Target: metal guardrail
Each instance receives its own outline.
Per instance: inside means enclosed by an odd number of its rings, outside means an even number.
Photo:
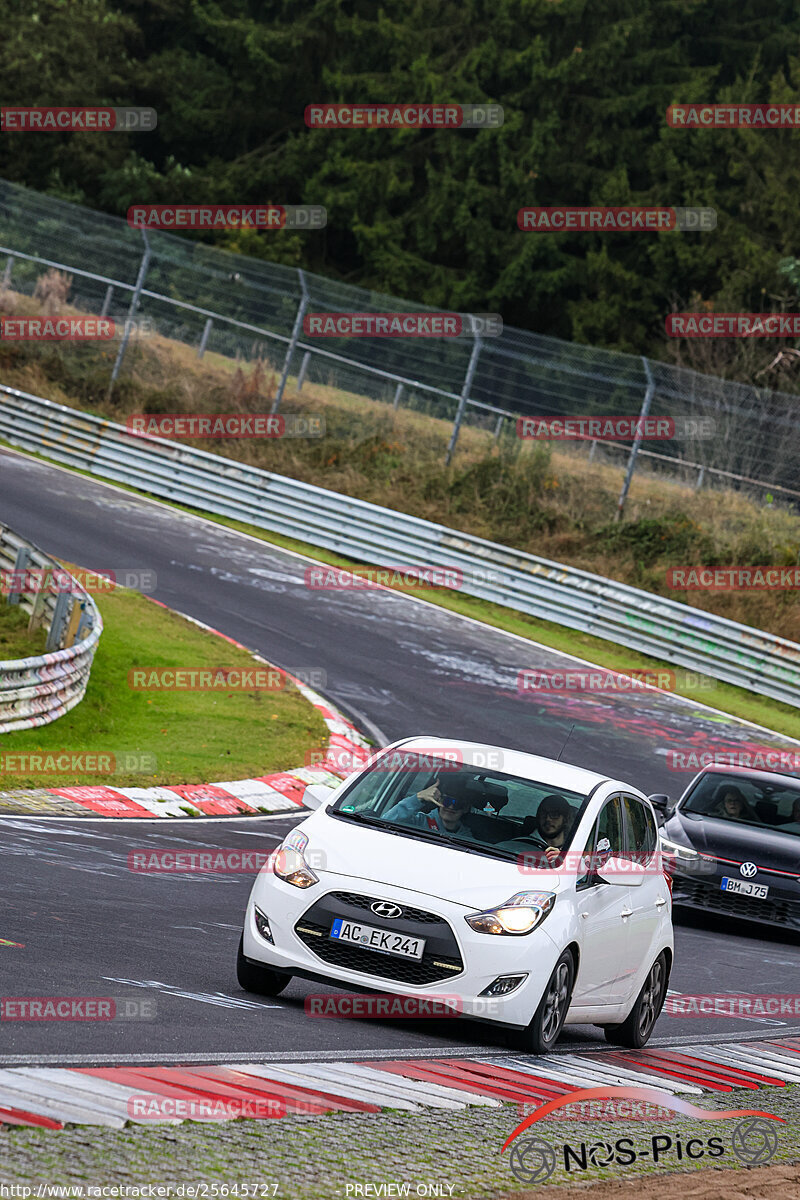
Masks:
[[[48,635],[45,655],[0,662],[0,734],[46,725],[66,714],[82,700],[88,684],[94,656],[103,628],[99,611],[91,597],[74,577],[67,574],[62,566],[31,543],[21,538],[4,525],[0,525],[0,571],[8,586],[7,596],[0,590],[0,603],[6,602],[30,613],[29,631],[47,626]],[[57,573],[54,587],[52,572]]]
[[[370,564],[451,568],[463,573],[463,592],[569,628],[573,628],[800,708],[800,645],[699,609],[433,523],[163,439],[132,436],[121,426],[0,384],[0,438],[58,462],[192,508],[243,521]]]
[[[506,325],[500,337],[420,338],[313,337],[302,333],[305,312],[437,312],[428,306],[366,290],[300,269],[219,249],[184,236],[130,228],[126,221],[0,179],[0,293],[34,296],[43,269],[51,268],[71,278],[70,303],[73,311],[111,317],[125,325],[111,375],[119,377],[130,328],[127,318],[145,317],[162,337],[194,346],[199,357],[210,351],[238,361],[259,361],[279,377],[272,410],[281,405],[290,375],[298,392],[308,383],[454,421],[447,457],[452,460],[462,423],[500,430],[520,416],[637,415],[646,402],[653,414],[685,422],[713,420],[717,433],[711,438],[684,432],[667,442],[627,448],[629,472],[644,459],[655,472],[703,486],[708,482],[776,494],[797,507],[796,464],[800,449],[796,395],[707,375],[663,361],[573,343]],[[758,374],[771,375],[775,363]]]

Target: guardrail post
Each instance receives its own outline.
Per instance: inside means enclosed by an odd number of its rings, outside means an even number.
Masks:
[[[55,608],[45,647],[47,654],[61,648],[61,640],[70,609],[71,597],[68,591],[59,591],[57,598]]]
[[[305,280],[305,275],[302,270],[298,270],[299,279],[302,292],[301,298],[287,350],[284,362],[281,378],[271,411],[273,414],[277,412],[281,404],[289,371],[290,363],[296,347],[309,298]]]
[[[311,358],[311,352],[306,352],[303,357],[297,383],[297,391],[300,392],[304,384],[308,368]]]
[[[42,570],[38,588],[35,595],[28,629],[29,635],[35,632],[41,624],[43,619],[46,601],[52,581],[53,572],[51,567],[46,567]]]
[[[498,417],[495,427],[494,434],[494,440],[497,442],[501,434],[504,418],[502,415]]]
[[[202,359],[206,350],[213,322],[212,318],[208,318],[203,331],[197,354],[198,359]]]
[[[107,396],[110,400],[127,347],[130,335],[131,322],[135,315],[139,302],[141,293],[151,258],[151,249],[146,229],[140,228],[145,245],[145,251],[141,262],[128,313],[125,323],[124,331],[112,372]]]
[[[28,549],[24,545],[18,549],[13,570],[13,581],[8,595],[7,602],[8,605],[19,605],[22,593],[22,587],[18,588],[15,585],[16,581],[22,576],[26,569],[30,560]]]
[[[706,469],[704,465],[700,467],[695,487],[695,491],[700,490],[703,484]]]
[[[619,521],[622,517],[627,496],[634,471],[639,450],[642,439],[642,423],[649,413],[650,408],[655,390],[655,384],[647,357],[641,356],[648,383],[640,414],[639,422],[636,435],[630,453],[626,474],[618,502],[615,520]]]
[[[82,602],[76,599],[72,606],[67,626],[63,644],[63,648],[68,648],[73,646],[76,640],[86,602]]]
[[[100,315],[104,319],[108,314],[114,289],[112,285],[108,285],[105,295]]]
[[[13,255],[9,255],[7,258],[2,284],[2,290],[6,290],[10,285],[12,269],[14,261]]]
[[[449,466],[452,459],[474,377],[482,344],[482,338],[477,334],[474,341],[467,371],[461,393],[455,418],[454,425],[446,455],[446,465]]]
[[[400,382],[396,388],[393,403],[393,410],[396,411],[398,410],[404,389],[404,385]]]

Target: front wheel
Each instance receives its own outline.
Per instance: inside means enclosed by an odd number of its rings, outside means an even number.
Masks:
[[[244,990],[258,995],[271,996],[277,996],[287,987],[292,978],[291,974],[276,972],[264,966],[252,963],[245,958],[243,950],[243,935],[241,935],[237,955],[237,979],[239,984]]]
[[[668,979],[667,960],[666,955],[663,951],[654,962],[630,1013],[624,1022],[618,1025],[610,1025],[604,1026],[605,1039],[610,1043],[628,1048],[639,1049],[645,1046],[649,1039],[664,1002]]]
[[[548,982],[533,1018],[530,1023],[519,1036],[520,1047],[529,1053],[538,1054],[546,1054],[551,1050],[560,1034],[568,1010],[574,983],[575,967],[572,953],[566,949],[561,955]]]

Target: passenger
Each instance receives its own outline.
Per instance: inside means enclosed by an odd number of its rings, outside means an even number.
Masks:
[[[454,796],[442,792],[438,777],[433,784],[417,793],[404,798],[385,814],[386,819],[404,824],[411,827],[475,838],[463,818],[471,807],[471,801],[465,796]],[[438,811],[429,812],[418,806],[432,802]]]
[[[776,827],[782,832],[788,832],[792,834],[800,834],[800,795],[795,799],[792,811],[791,821],[781,826]]]

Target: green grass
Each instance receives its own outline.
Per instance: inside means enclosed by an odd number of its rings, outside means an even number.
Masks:
[[[131,668],[252,669],[257,666],[251,655],[132,592],[121,590],[96,597],[105,626],[96,654],[86,697],[69,713],[49,726],[3,735],[0,756],[0,789],[77,785],[144,786],[174,783],[198,783],[252,777],[302,765],[308,750],[326,746],[328,735],[323,719],[295,687],[256,691],[137,691],[128,685]],[[116,769],[114,774],[50,774],[3,772],[3,754],[59,751],[111,754]],[[133,769],[125,769],[125,755],[142,756]]]
[[[44,654],[46,639],[46,630],[40,629],[32,636],[28,634],[29,613],[16,606],[9,606],[5,595],[0,594],[0,663]]]
[[[397,587],[423,600],[495,627],[608,668],[617,670],[648,669],[671,669],[671,664],[622,647],[600,638],[525,615],[516,611],[448,589],[420,591],[416,589]],[[707,677],[701,677],[702,687],[682,685],[679,670],[675,693],[800,741],[800,709]],[[358,570],[363,564],[292,538],[214,514],[200,512],[206,519],[266,542],[332,565]],[[146,492],[119,484],[112,485],[184,512],[195,513],[199,510],[150,496]],[[88,472],[72,469],[74,473],[96,479],[101,478]],[[48,461],[44,455],[33,454],[29,456]]]

